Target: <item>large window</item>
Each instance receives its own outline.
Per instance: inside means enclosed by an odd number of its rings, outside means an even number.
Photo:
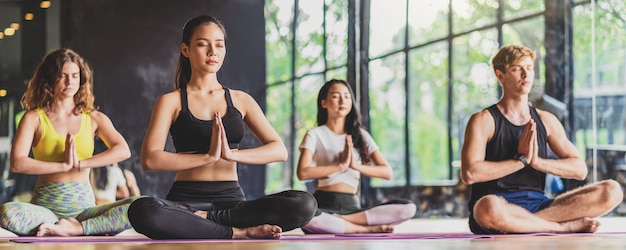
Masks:
[[[370,21],[369,58],[370,121],[372,132],[387,157],[392,158],[395,176],[391,182],[371,182],[372,186],[428,185],[446,180],[456,181],[465,125],[472,114],[496,102],[499,97],[499,87],[490,64],[490,59],[502,44],[522,43],[542,53],[543,35],[543,4],[538,1],[511,1],[504,5],[498,0],[475,1],[469,0],[395,1],[371,0],[372,12]],[[383,97],[394,95],[393,101],[382,104],[390,99]]]
[[[625,152],[626,136],[626,8],[622,0],[575,1],[547,0],[448,0],[353,0],[349,1],[313,0],[267,0],[268,116],[290,148],[290,162],[272,165],[268,170],[268,188],[272,191],[293,187],[304,190],[304,184],[294,180],[293,173],[299,152],[297,148],[306,130],[315,126],[316,97],[320,84],[331,78],[349,78],[352,74],[356,75],[357,96],[371,133],[394,170],[394,178],[389,181],[371,179],[369,184],[374,187],[427,185],[444,181],[456,182],[465,126],[470,115],[498,101],[501,92],[489,61],[501,45],[522,44],[537,51],[535,88],[529,100],[542,109],[546,101],[554,107],[572,140],[591,164],[597,151],[612,145]],[[349,66],[354,64],[361,72],[353,73]],[[623,152],[618,162],[626,168]],[[348,32],[351,24],[358,32]],[[361,10],[369,10],[369,14],[362,14]]]
[[[447,42],[438,42],[423,47],[418,50],[408,51],[409,87],[406,93],[410,93],[408,102],[409,118],[408,126],[412,129],[409,138],[409,148],[413,151],[422,152],[421,154],[409,153],[409,160],[411,167],[410,183],[418,183],[426,172],[434,179],[444,180],[449,178],[449,170],[443,166],[448,166],[448,156],[446,146],[448,142],[448,133],[446,129],[441,129],[446,127],[448,99],[443,97],[447,96],[448,84],[446,77],[449,68],[448,61],[449,56],[447,52]]]
[[[593,181],[608,178],[620,179],[626,163],[626,108],[626,40],[626,4],[621,0],[603,0],[594,5],[585,1],[573,8],[572,13],[574,23],[573,28],[573,51],[574,117],[574,124],[576,145],[581,153],[587,156],[588,164],[594,167],[587,179]]]
[[[381,151],[394,171],[393,179],[389,182],[378,179],[372,179],[373,183],[378,183],[384,185],[405,185],[404,177],[407,174],[404,167],[404,163],[406,158],[406,129],[407,115],[405,110],[406,106],[406,92],[404,84],[405,74],[405,58],[400,54],[393,54],[382,59],[376,60],[370,62],[369,70],[371,83],[369,87],[369,97],[371,108],[369,112],[372,136],[379,146]]]

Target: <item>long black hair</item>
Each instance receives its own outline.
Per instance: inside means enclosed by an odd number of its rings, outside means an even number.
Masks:
[[[180,41],[190,47],[191,39],[197,27],[204,24],[209,24],[213,23],[217,25],[222,31],[226,39],[226,31],[223,25],[219,20],[214,17],[206,15],[202,15],[193,18],[186,22],[183,28],[182,41]],[[191,67],[189,59],[180,52],[175,75],[175,90],[184,86],[189,82],[191,75]]]
[[[322,100],[326,100],[330,88],[336,84],[341,84],[345,85],[350,93],[352,102],[352,107],[346,118],[344,129],[346,134],[352,135],[354,148],[356,148],[361,158],[362,163],[365,164],[369,163],[371,159],[370,159],[367,148],[365,144],[361,130],[366,130],[362,123],[360,113],[354,97],[354,94],[351,88],[347,82],[343,80],[331,79],[324,84],[321,88],[318,95],[317,106],[318,113],[317,114],[317,124],[322,125],[326,124],[328,119],[328,112],[322,105]]]
[[[100,190],[104,190],[107,186],[108,182],[108,167],[104,166],[106,167],[93,168],[94,182],[96,188]]]

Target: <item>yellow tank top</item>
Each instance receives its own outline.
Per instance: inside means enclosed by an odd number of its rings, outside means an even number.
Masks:
[[[36,109],[39,116],[41,128],[41,136],[38,143],[32,150],[35,159],[50,162],[60,162],[64,161],[66,135],[62,135],[58,134],[45,112],[41,109]],[[76,147],[76,152],[80,161],[89,158],[93,155],[94,147],[94,137],[92,133],[90,113],[83,111],[81,121],[80,131],[74,135],[74,139]]]

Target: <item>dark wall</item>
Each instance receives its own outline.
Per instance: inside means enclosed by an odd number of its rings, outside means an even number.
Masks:
[[[247,0],[188,0],[182,1],[160,0],[64,0],[62,10],[62,46],[73,49],[84,56],[94,70],[94,92],[99,109],[107,114],[128,142],[132,152],[132,158],[119,164],[130,169],[137,175],[142,194],[164,197],[172,182],[175,173],[146,173],[141,168],[139,160],[142,140],[149,122],[152,107],[159,96],[173,90],[174,73],[180,46],[182,27],[187,20],[201,14],[213,15],[222,21],[227,31],[227,55],[223,66],[218,76],[221,83],[230,88],[243,90],[251,94],[265,108],[265,33],[263,9],[265,1]],[[265,180],[265,167],[239,164],[239,175],[241,184],[249,199],[263,195]],[[241,147],[251,147],[258,143],[249,130]],[[170,141],[166,150],[172,150]]]
[[[4,38],[0,40],[0,87],[8,90],[9,95],[18,95],[16,93],[22,94],[24,87],[22,73],[22,43],[24,31],[29,32],[33,26],[25,25],[21,25],[21,30],[19,30],[12,36],[4,36]],[[12,2],[0,1],[0,24],[2,25],[0,28],[0,32],[3,32],[6,27],[13,22],[20,20],[23,15],[20,4],[16,2]],[[0,101],[4,101],[8,98],[4,98]],[[42,58],[40,54],[38,58]]]

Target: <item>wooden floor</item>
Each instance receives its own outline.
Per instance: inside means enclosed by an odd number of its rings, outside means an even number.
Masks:
[[[264,250],[268,249],[303,250],[366,249],[382,249],[386,250],[399,249],[501,249],[509,250],[518,249],[530,250],[535,249],[565,249],[569,250],[588,249],[626,249],[626,217],[607,217],[601,218],[602,226],[597,234],[580,234],[531,236],[527,235],[521,235],[501,236],[489,238],[457,238],[435,239],[393,239],[377,240],[373,239],[365,240],[296,240],[250,242],[234,241],[175,243],[144,242],[88,243],[15,243],[6,238],[0,237],[0,250],[7,249],[42,250],[47,249],[104,250],[190,250],[210,249],[212,250],[227,249],[245,250],[250,249]],[[396,226],[396,233],[449,233],[468,234],[467,219],[416,219]],[[284,233],[288,236],[299,235],[301,231],[296,230]],[[132,235],[137,233],[131,231],[122,233],[124,235]]]

